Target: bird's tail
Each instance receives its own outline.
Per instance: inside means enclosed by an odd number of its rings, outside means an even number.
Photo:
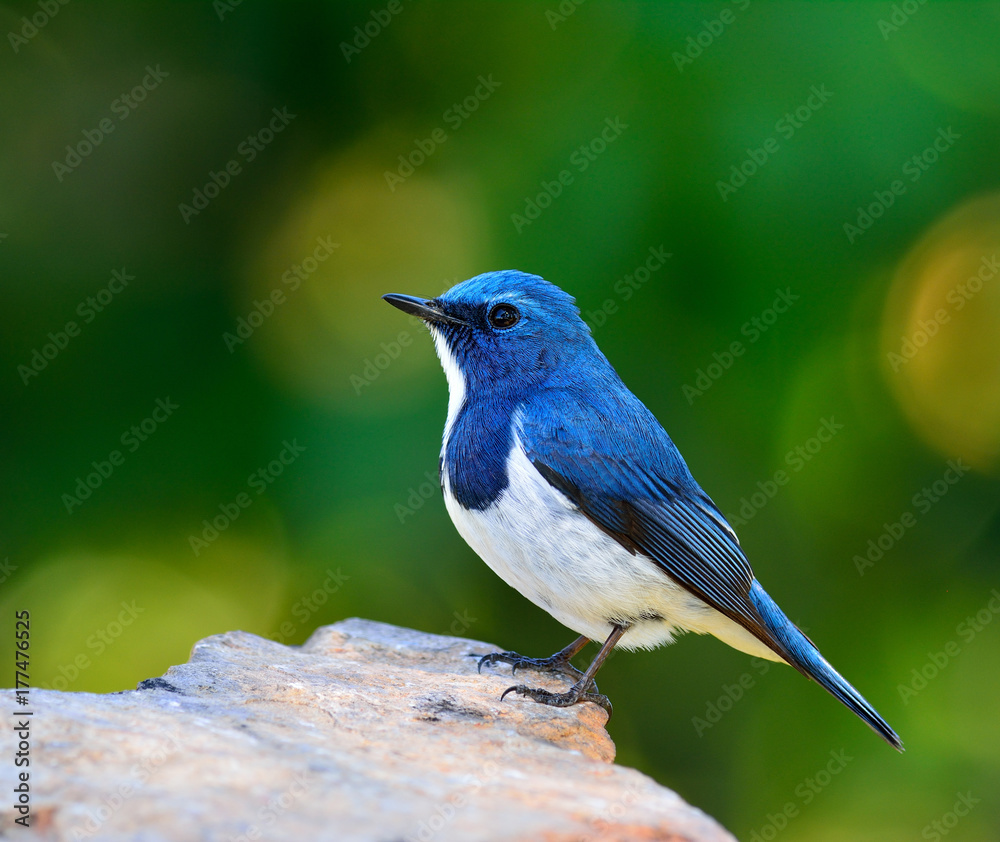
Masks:
[[[749,596],[770,633],[781,646],[779,652],[786,661],[806,676],[816,681],[863,720],[890,745],[899,751],[903,751],[902,742],[896,733],[854,687],[841,676],[823,657],[815,646],[787,617],[755,580],[752,585]]]

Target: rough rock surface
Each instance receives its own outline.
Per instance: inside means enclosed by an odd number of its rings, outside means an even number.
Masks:
[[[137,690],[107,695],[31,690],[31,830],[14,825],[9,787],[0,804],[0,837],[54,840],[322,840],[379,842],[509,840],[548,842],[623,840],[733,840],[712,820],[639,772],[613,765],[614,746],[604,729],[605,713],[590,703],[559,710],[510,696],[502,703],[499,694],[512,683],[508,666],[477,673],[473,653],[496,651],[490,644],[422,633],[354,618],[317,630],[303,647],[288,647],[241,631],[214,636],[195,644],[190,662],[140,684]],[[12,758],[17,737],[5,726],[0,737],[0,757]],[[561,690],[565,680],[525,672],[531,684]],[[2,691],[0,701],[8,711],[16,710],[12,691]]]

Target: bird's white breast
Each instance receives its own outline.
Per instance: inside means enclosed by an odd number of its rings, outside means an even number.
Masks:
[[[463,509],[451,493],[445,469],[444,495],[447,509],[459,533],[502,579],[569,628],[589,638],[602,641],[610,634],[613,620],[634,623],[619,645],[627,649],[650,648],[673,641],[674,635],[687,630],[714,634],[729,644],[755,655],[774,658],[774,653],[746,631],[674,582],[650,558],[632,554],[588,520],[568,499],[549,484],[528,459],[516,436],[507,463],[509,484],[499,498],[484,511]]]

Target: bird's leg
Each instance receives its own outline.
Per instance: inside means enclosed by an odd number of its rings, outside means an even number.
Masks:
[[[615,624],[611,633],[592,663],[579,681],[565,693],[557,694],[545,690],[519,685],[507,689],[501,697],[501,701],[508,693],[513,692],[530,698],[537,702],[551,706],[566,707],[584,701],[589,701],[597,704],[607,711],[609,719],[612,713],[612,706],[607,696],[594,692],[589,692],[592,685],[596,692],[595,676],[606,658],[630,626],[626,624]]]
[[[498,662],[508,663],[512,665],[512,676],[520,666],[544,671],[561,673],[577,681],[584,673],[570,663],[571,659],[584,648],[589,641],[587,637],[581,636],[562,650],[546,658],[530,658],[514,652],[495,652],[480,657],[478,668],[480,672],[483,664],[492,665]]]

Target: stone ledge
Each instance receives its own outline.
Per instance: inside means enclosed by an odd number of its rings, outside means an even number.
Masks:
[[[189,662],[139,684],[138,690],[104,695],[31,690],[32,831],[16,827],[8,796],[0,806],[0,836],[53,840],[79,839],[169,841],[270,839],[399,842],[524,840],[552,842],[623,840],[733,840],[717,823],[641,773],[614,765],[614,745],[604,729],[605,712],[588,703],[561,710],[500,695],[512,682],[507,667],[478,675],[474,655],[496,650],[491,644],[424,633],[356,618],[318,629],[302,647],[285,646],[241,631],[219,634],[196,643]],[[531,684],[562,691],[566,681],[531,673]],[[0,755],[12,757],[15,735],[6,727],[0,738]],[[13,691],[1,691],[4,706],[14,711]]]

